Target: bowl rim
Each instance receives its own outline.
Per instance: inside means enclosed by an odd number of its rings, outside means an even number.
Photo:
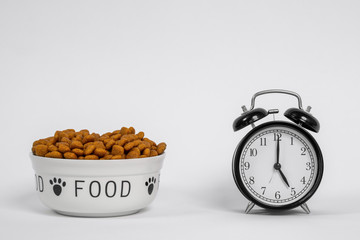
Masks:
[[[93,162],[113,162],[111,163],[118,162],[130,162],[144,160],[146,159],[151,161],[152,160],[157,159],[160,157],[164,157],[165,159],[166,154],[165,152],[159,155],[150,157],[141,158],[123,159],[104,159],[102,160],[98,159],[94,160],[86,159],[73,159],[57,158],[53,158],[38,156],[30,152],[29,154],[30,158],[33,157],[45,159],[47,161],[57,161],[72,162],[76,161],[81,162],[88,162],[86,163]]]
[[[85,160],[71,159],[49,158],[41,157],[30,153],[30,157],[32,166],[36,173],[58,174],[72,176],[80,175],[95,176],[104,176],[109,175],[113,176],[120,175],[136,175],[155,172],[159,172],[162,167],[166,154],[162,154],[157,156],[146,158],[142,158],[110,160]]]

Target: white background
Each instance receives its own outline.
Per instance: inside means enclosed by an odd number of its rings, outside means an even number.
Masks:
[[[316,239],[356,239],[360,232],[359,130],[360,24],[360,1],[328,1],[227,1],[12,1],[0,0],[0,145],[1,153],[0,196],[0,239],[106,239],[110,238],[123,239],[220,239],[286,239]],[[101,133],[131,125],[157,142],[165,141],[168,145],[167,155],[161,174],[161,184],[157,198],[149,207],[135,215],[112,218],[77,218],[58,215],[41,204],[36,195],[33,172],[28,154],[34,140],[52,135],[56,130],[70,128],[78,130],[85,128]],[[249,106],[252,95],[259,90],[279,88],[295,91],[301,95],[305,107],[311,105],[313,114],[321,123],[320,133],[312,135],[318,140],[324,154],[325,168],[323,180],[318,192],[307,202],[312,212],[309,216],[297,209],[277,214],[256,208],[248,215],[243,214],[247,202],[236,188],[231,171],[232,154],[238,142],[250,128],[234,133],[232,129],[232,121],[241,114],[241,105]],[[259,108],[280,108],[281,114],[276,119],[283,119],[282,114],[287,108],[296,106],[296,99],[285,95],[262,96],[256,103]]]

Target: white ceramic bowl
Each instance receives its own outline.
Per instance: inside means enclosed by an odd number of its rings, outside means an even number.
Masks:
[[[162,166],[165,154],[154,157],[136,159],[116,160],[72,160],[40,157],[36,156],[31,153],[30,156],[35,173],[36,185],[36,191],[42,202],[48,207],[61,214],[76,216],[99,217],[126,215],[135,213],[149,205],[154,199],[158,191],[159,185],[160,170]]]

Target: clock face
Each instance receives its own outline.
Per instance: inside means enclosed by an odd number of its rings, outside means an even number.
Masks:
[[[291,208],[299,205],[309,199],[316,190],[321,181],[323,166],[321,151],[316,142],[310,134],[295,125],[284,122],[277,121],[261,125],[252,130],[243,140],[239,145],[235,153],[233,170],[235,179],[240,189],[247,198],[261,206],[276,208]]]

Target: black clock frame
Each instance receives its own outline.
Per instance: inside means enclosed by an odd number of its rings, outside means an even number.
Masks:
[[[322,153],[320,148],[318,144],[312,135],[297,125],[288,122],[282,121],[273,121],[264,123],[254,128],[248,133],[245,136],[240,142],[237,147],[234,154],[232,167],[233,175],[236,184],[242,194],[250,201],[261,207],[269,209],[284,210],[292,209],[301,205],[308,201],[311,198],[318,188],[322,179],[324,166]],[[305,136],[314,148],[317,158],[318,167],[314,184],[311,188],[309,192],[307,193],[297,201],[292,203],[280,206],[275,206],[267,205],[259,201],[251,195],[249,191],[243,183],[241,179],[239,167],[241,153],[247,141],[253,136],[255,132],[261,131],[262,129],[277,126],[287,127],[292,129],[298,131]]]

